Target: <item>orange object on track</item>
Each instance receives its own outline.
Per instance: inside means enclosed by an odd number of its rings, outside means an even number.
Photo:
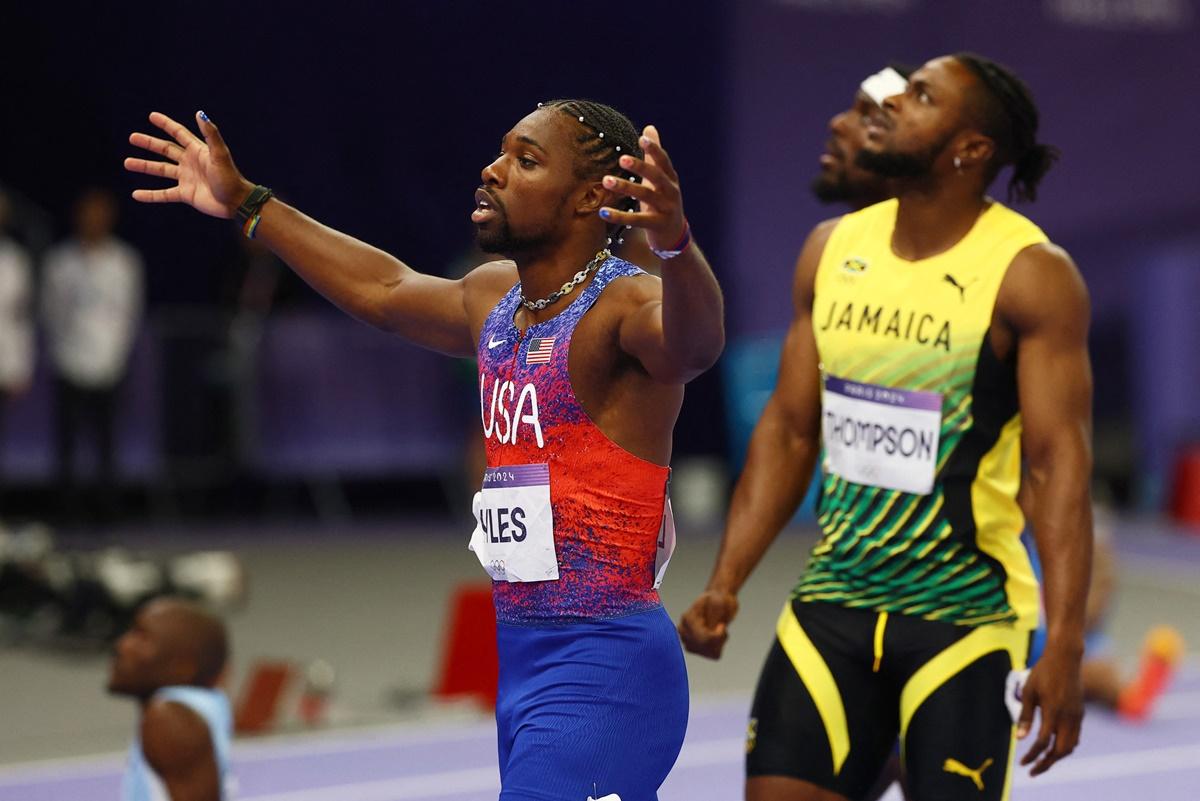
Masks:
[[[488,709],[494,709],[497,695],[498,679],[498,660],[495,615],[490,584],[472,584],[459,585],[453,594],[450,620],[443,652],[441,670],[434,694],[444,698],[474,696]]]
[[[1171,495],[1170,508],[1171,516],[1179,522],[1196,527],[1196,531],[1200,535],[1200,443],[1185,450],[1179,459],[1175,467]]]
[[[239,734],[267,732],[275,725],[283,695],[291,679],[293,671],[291,664],[286,662],[258,661],[251,667],[249,676],[237,704],[234,717],[234,729]]]

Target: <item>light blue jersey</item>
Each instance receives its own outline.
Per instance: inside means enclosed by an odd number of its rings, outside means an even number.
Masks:
[[[172,686],[162,688],[153,695],[152,701],[166,700],[184,705],[200,716],[208,726],[219,774],[218,778],[222,800],[229,797],[228,786],[231,780],[229,768],[229,755],[232,736],[232,718],[229,701],[223,691],[191,686]],[[128,755],[122,785],[122,801],[171,801],[164,784],[146,761],[142,749],[139,735],[136,731]]]

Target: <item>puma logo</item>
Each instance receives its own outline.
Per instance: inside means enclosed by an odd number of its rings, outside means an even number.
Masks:
[[[960,292],[960,299],[965,302],[965,290],[979,279],[978,277],[964,284],[960,284],[951,274],[946,273],[943,280],[955,288]]]
[[[943,765],[943,770],[949,773],[966,777],[972,780],[978,790],[982,792],[984,789],[984,783],[982,775],[993,762],[992,758],[987,758],[978,769],[971,769],[958,760],[951,758],[947,758]]]

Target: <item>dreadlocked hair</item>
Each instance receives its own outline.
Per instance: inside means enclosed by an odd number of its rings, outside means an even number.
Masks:
[[[592,179],[612,175],[634,182],[640,181],[638,176],[620,167],[619,160],[623,154],[641,158],[643,153],[639,145],[639,133],[630,119],[615,108],[598,102],[580,99],[556,99],[537,104],[539,108],[554,109],[575,119],[581,130],[575,139],[578,149],[576,173],[580,179]],[[630,211],[638,209],[636,198],[622,197],[613,204],[616,209]],[[618,236],[623,226],[615,223],[609,226],[608,234],[612,244],[619,244],[624,240]]]
[[[981,84],[976,111],[982,132],[994,141],[996,149],[987,177],[989,184],[1003,166],[1012,164],[1012,174],[1008,184],[1008,200],[1036,201],[1038,185],[1060,155],[1058,148],[1036,142],[1039,114],[1028,86],[1008,68],[976,54],[963,52],[955,55],[955,59],[968,68]]]

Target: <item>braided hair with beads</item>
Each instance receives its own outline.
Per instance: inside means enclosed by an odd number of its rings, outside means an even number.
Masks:
[[[613,175],[634,182],[641,180],[638,176],[620,167],[619,160],[623,154],[639,158],[643,156],[637,129],[629,118],[613,107],[594,101],[579,99],[557,99],[539,103],[538,108],[556,110],[575,119],[580,129],[575,139],[578,149],[576,172],[580,179],[598,179],[605,175]],[[609,245],[615,246],[623,243],[622,231],[626,226],[615,224],[608,228]],[[612,205],[619,210],[637,210],[637,200],[630,197],[621,197]]]

